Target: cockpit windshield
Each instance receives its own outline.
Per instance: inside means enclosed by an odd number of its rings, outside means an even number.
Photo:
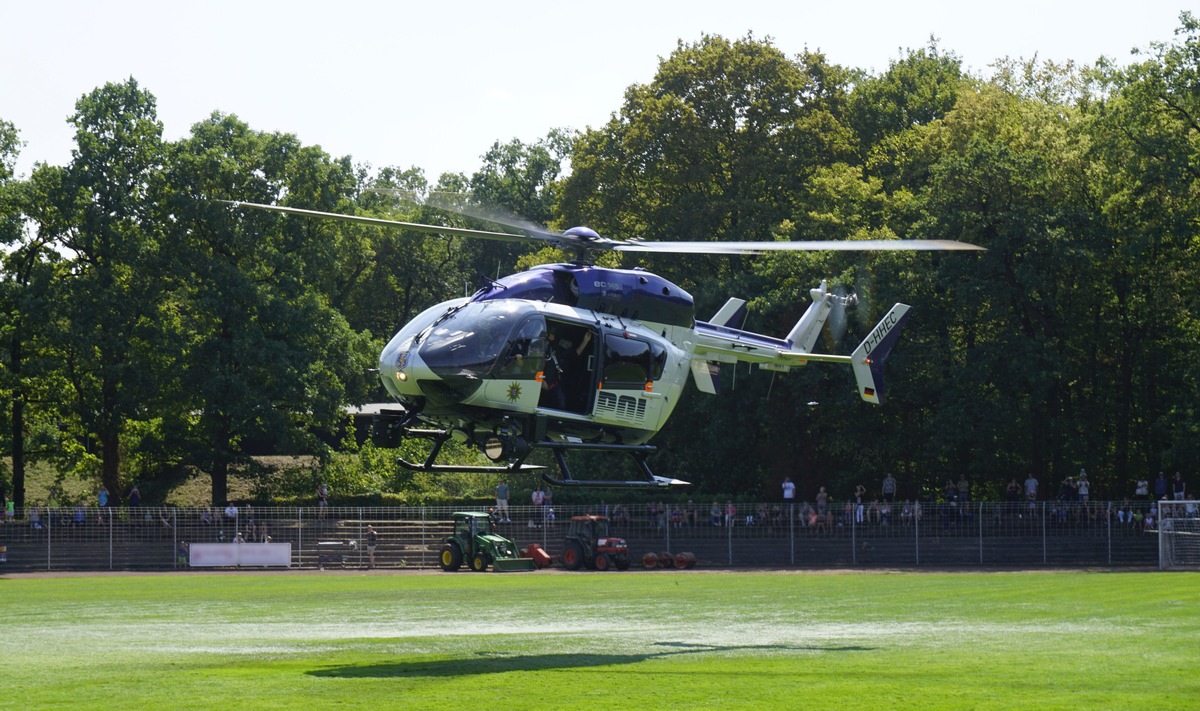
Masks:
[[[510,301],[492,301],[467,304],[444,321],[437,323],[423,341],[420,350],[421,359],[437,374],[443,377],[462,376],[473,378],[500,377],[519,379],[534,379],[541,366],[545,349],[546,322],[533,306]]]

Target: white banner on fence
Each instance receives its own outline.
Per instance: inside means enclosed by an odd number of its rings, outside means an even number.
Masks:
[[[193,567],[275,566],[289,567],[291,563],[291,542],[279,543],[194,543],[189,546],[189,565]]]

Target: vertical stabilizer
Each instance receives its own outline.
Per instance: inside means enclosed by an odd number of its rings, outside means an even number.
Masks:
[[[854,351],[851,357],[853,368],[861,397],[866,401],[879,404],[884,401],[883,366],[898,338],[909,313],[909,305],[897,303]]]

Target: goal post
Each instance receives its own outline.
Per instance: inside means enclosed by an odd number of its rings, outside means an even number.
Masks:
[[[1159,548],[1159,566],[1161,570],[1200,570],[1200,501],[1191,500],[1181,501],[1164,501],[1156,502],[1158,509],[1158,519],[1157,524]]]

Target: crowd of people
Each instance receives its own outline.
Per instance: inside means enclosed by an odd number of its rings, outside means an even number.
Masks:
[[[786,524],[822,530],[849,525],[913,525],[933,514],[942,523],[974,518],[979,509],[974,506],[972,486],[966,475],[947,479],[939,494],[898,499],[902,486],[890,472],[881,481],[874,496],[862,483],[855,486],[843,503],[835,503],[826,487],[820,485],[811,500],[800,500],[791,477],[784,477],[778,502],[758,502],[740,510],[738,502],[713,500],[707,509],[690,499],[684,503],[652,502],[638,506],[638,519],[652,529],[706,526],[717,527],[774,527]],[[1049,489],[1030,473],[1022,483],[1015,476],[1003,488],[1003,506],[991,501],[987,509],[991,515],[1020,517],[1044,504],[1051,523],[1112,521],[1139,530],[1153,530],[1158,519],[1157,501],[1186,499],[1188,487],[1180,471],[1170,478],[1161,470],[1153,481],[1141,477],[1133,488],[1133,495],[1116,502],[1096,499],[1086,469],[1081,468],[1078,474],[1065,477],[1049,497],[1045,495]],[[52,487],[44,504],[29,505],[24,513],[29,525],[38,530],[51,526],[83,526],[93,519],[100,525],[108,522],[119,501],[102,485],[95,491],[95,505],[89,509],[82,500],[67,503],[57,487]],[[252,507],[229,504],[224,508],[202,509],[198,522],[217,531],[216,540],[270,541],[267,524],[255,520]],[[175,525],[175,513],[168,505],[145,506],[138,486],[132,486],[122,515],[128,519],[170,528]],[[529,527],[540,527],[555,524],[554,489],[537,486],[530,493]],[[495,488],[495,520],[499,523],[512,523],[512,490],[505,480]],[[626,504],[609,505],[601,501],[589,511],[607,516],[616,525],[637,522]],[[330,492],[323,481],[316,488],[314,500],[320,519],[327,514]],[[17,514],[0,490],[0,517],[12,520]]]

